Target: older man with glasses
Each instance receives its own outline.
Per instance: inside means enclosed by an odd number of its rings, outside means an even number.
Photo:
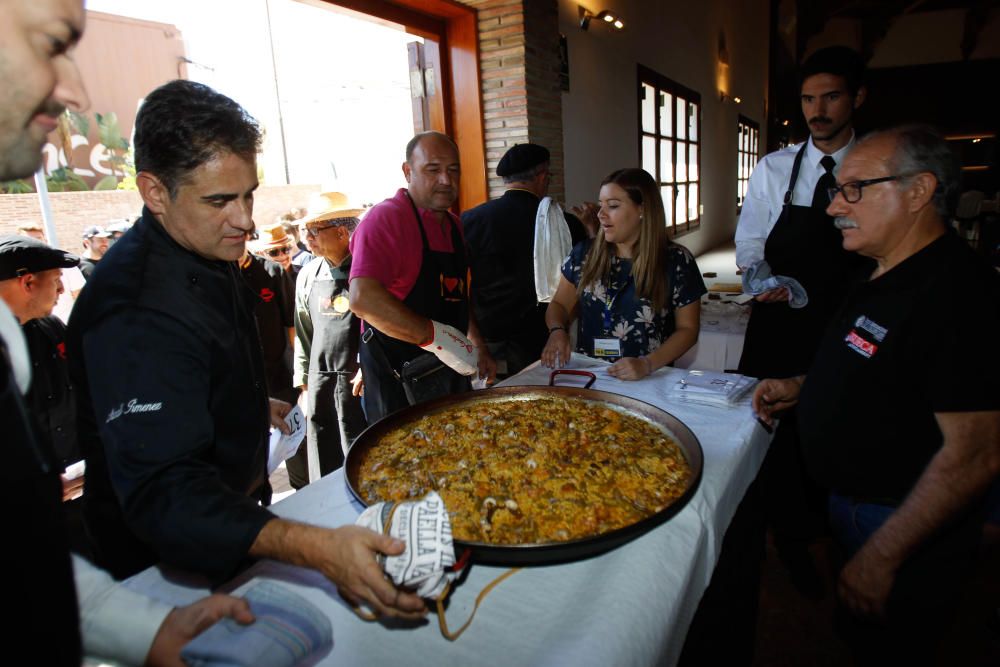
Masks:
[[[934,662],[935,644],[953,619],[965,576],[971,571],[982,530],[984,493],[1000,472],[1000,357],[993,352],[1000,335],[1000,277],[949,228],[961,172],[945,140],[926,127],[908,126],[866,136],[845,157],[827,209],[842,237],[842,248],[875,260],[875,268],[851,289],[826,332],[807,376],[764,380],[753,396],[754,409],[765,419],[796,404],[803,456],[808,474],[829,492],[828,507],[831,531],[847,559],[837,581],[845,636],[857,652],[858,664],[923,664]]]
[[[307,416],[307,446],[317,451],[312,476],[328,474],[343,464],[347,450],[366,425],[359,398],[362,388],[359,361],[360,326],[357,317],[350,311],[348,281],[351,265],[349,240],[363,210],[340,192],[318,194],[312,201],[302,226],[318,256],[303,267],[297,278],[295,294],[295,349],[294,382],[305,398],[303,408]],[[310,481],[305,447],[287,462],[290,484],[299,489]]]

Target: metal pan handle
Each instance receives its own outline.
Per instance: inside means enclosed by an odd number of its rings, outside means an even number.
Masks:
[[[551,372],[549,386],[555,386],[555,382],[556,376],[561,374],[588,377],[589,379],[583,389],[589,389],[596,381],[596,374],[587,371],[567,369],[558,369]]]

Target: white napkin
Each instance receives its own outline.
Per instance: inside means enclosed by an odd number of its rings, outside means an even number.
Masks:
[[[562,263],[572,250],[572,238],[562,210],[559,204],[550,197],[544,197],[539,204],[536,215],[534,250],[534,265],[536,296],[539,303],[549,303],[555,293],[559,283]]]

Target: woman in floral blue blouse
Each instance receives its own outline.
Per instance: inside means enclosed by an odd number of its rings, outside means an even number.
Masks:
[[[681,356],[697,342],[700,316],[700,297],[707,292],[695,260],[689,251],[669,240],[660,192],[653,178],[645,170],[631,168],[615,171],[603,181],[600,192],[599,231],[596,238],[577,244],[563,264],[560,284],[545,314],[550,336],[542,354],[542,362],[548,367],[561,367],[567,363],[571,351],[567,325],[575,317],[579,317],[577,349],[588,355],[613,361],[608,374],[623,380],[640,379]]]

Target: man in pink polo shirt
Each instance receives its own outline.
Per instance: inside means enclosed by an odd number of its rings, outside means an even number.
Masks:
[[[407,145],[406,162],[401,166],[408,185],[369,211],[351,238],[350,308],[366,324],[360,356],[365,385],[365,406],[369,424],[407,405],[443,395],[469,390],[469,377],[477,373],[489,383],[495,378],[495,364],[479,334],[469,302],[470,273],[460,219],[448,210],[457,199],[460,176],[459,153],[452,139],[435,131],[417,134]]]

